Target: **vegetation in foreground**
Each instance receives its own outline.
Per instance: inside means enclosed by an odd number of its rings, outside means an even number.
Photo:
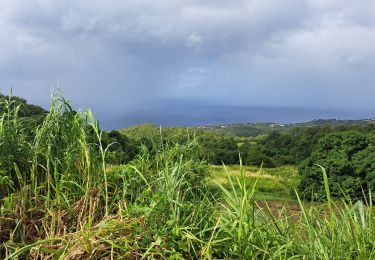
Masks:
[[[300,214],[292,216],[285,210],[279,208],[276,212],[265,205],[259,206],[255,199],[258,182],[257,177],[252,184],[248,182],[246,168],[241,165],[236,174],[230,174],[230,169],[225,169],[228,174],[226,183],[219,180],[213,183],[210,174],[210,168],[202,158],[199,145],[195,140],[183,144],[163,142],[151,150],[143,146],[134,160],[124,166],[106,167],[106,155],[109,149],[102,144],[102,133],[90,111],[79,113],[75,112],[64,99],[56,98],[52,103],[50,110],[39,127],[31,128],[22,117],[18,116],[19,107],[11,99],[5,103],[6,108],[0,120],[0,184],[0,257],[7,259],[23,258],[40,259],[56,258],[71,259],[169,258],[174,259],[197,258],[242,258],[283,259],[287,258],[328,259],[370,259],[375,257],[375,230],[371,191],[364,201],[343,200],[339,203],[332,200],[327,175],[323,169],[322,178],[326,201],[325,207],[305,206],[296,193]]]

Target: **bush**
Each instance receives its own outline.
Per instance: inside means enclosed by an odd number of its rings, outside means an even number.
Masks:
[[[244,157],[244,162],[246,165],[257,166],[261,166],[268,168],[273,167],[275,166],[271,158],[266,155],[265,154],[263,151],[261,146],[259,145],[254,145],[256,146],[251,146],[249,150],[248,150],[245,159]]]
[[[321,200],[325,198],[325,193],[322,176],[319,168],[315,164],[319,164],[327,169],[332,196],[337,197],[348,196],[352,198],[359,198],[368,193],[369,190],[373,191],[375,182],[375,145],[374,138],[367,134],[367,135],[361,133],[350,131],[330,134],[320,139],[316,148],[308,159],[307,159],[300,165],[299,170],[301,177],[300,189],[304,197],[315,200]]]

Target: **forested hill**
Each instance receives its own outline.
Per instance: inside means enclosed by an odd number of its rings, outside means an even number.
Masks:
[[[120,130],[123,135],[132,140],[148,145],[154,142],[169,140],[181,143],[194,136],[202,146],[203,152],[210,163],[217,164],[239,164],[239,152],[244,163],[248,165],[263,165],[267,167],[279,166],[287,164],[300,164],[304,159],[308,158],[318,143],[319,139],[330,133],[344,133],[348,131],[372,135],[375,131],[375,125],[373,120],[342,121],[336,120],[316,120],[311,122],[302,124],[279,125],[270,123],[266,124],[231,125],[227,125],[212,127],[203,127],[193,128],[185,127],[163,128],[150,124],[144,125],[140,125]]]
[[[203,126],[198,128],[210,131],[220,134],[235,136],[240,137],[255,137],[264,134],[270,133],[274,131],[285,132],[291,132],[294,128],[299,127],[305,127],[307,128],[316,127],[337,128],[343,130],[355,128],[373,127],[371,126],[375,124],[375,119],[344,120],[334,119],[319,119],[308,122],[290,124],[268,123],[259,123],[237,124],[228,124],[216,126]]]
[[[315,128],[313,127],[332,129],[336,129],[340,131],[358,129],[370,129],[375,128],[375,119],[342,120],[336,119],[318,119],[309,122],[289,124],[283,124],[268,122],[270,123],[258,123],[236,124],[227,124],[212,126],[188,127],[177,127],[163,128],[163,132],[167,134],[173,132],[179,132],[183,131],[187,132],[208,131],[217,134],[227,135],[237,137],[255,137],[270,133],[275,131],[283,133],[290,133],[297,128]],[[143,125],[138,125],[120,130],[124,134],[140,139],[146,137],[154,136],[159,134],[160,130],[158,126],[150,124],[145,124]]]
[[[6,95],[4,95],[0,93],[0,115],[2,115],[6,108],[6,102],[10,101],[15,103],[13,104],[20,107],[19,112],[19,116],[22,117],[37,117],[46,115],[47,111],[43,108],[39,106],[31,104],[30,104],[24,99],[19,97],[13,96],[10,97]]]

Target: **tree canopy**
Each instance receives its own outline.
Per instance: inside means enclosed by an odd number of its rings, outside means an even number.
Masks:
[[[300,172],[301,178],[300,189],[304,197],[319,200],[325,198],[325,194],[322,174],[320,169],[317,165],[323,166],[327,171],[331,195],[337,197],[348,196],[352,198],[359,198],[370,191],[374,191],[375,185],[375,140],[373,134],[369,133],[367,134],[354,131],[347,131],[328,134],[320,139],[316,148],[312,153],[300,166]]]

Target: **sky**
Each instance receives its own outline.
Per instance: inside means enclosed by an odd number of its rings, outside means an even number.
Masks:
[[[14,94],[25,98],[34,103],[48,107],[52,89],[60,89],[78,110],[90,107],[106,129],[119,128],[133,124],[149,122],[164,125],[197,125],[260,121],[291,122],[334,117],[344,118],[375,117],[375,7],[375,1],[371,0],[190,0],[115,0],[98,1],[86,0],[0,0],[0,92],[8,93],[12,87]]]

